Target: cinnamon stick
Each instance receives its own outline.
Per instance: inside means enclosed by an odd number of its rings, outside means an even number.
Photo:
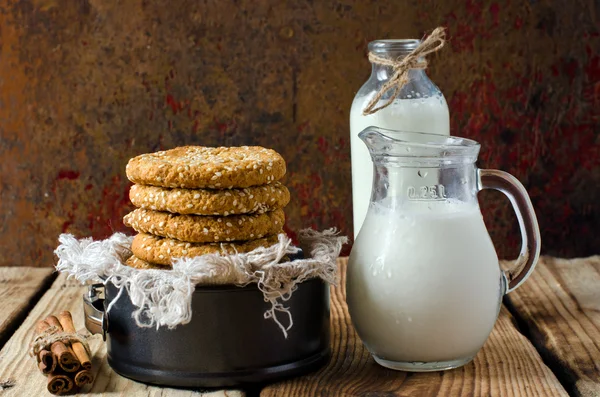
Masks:
[[[85,385],[86,384],[92,384],[94,380],[94,379],[93,375],[91,371],[86,369],[83,369],[76,374],[74,378],[75,383],[77,387],[81,387]]]
[[[57,362],[51,352],[47,350],[41,350],[38,355],[38,362],[39,362],[38,366],[43,374],[48,374],[52,372],[56,369]]]
[[[54,371],[57,365],[57,361],[53,354],[49,351],[44,349],[39,352],[37,357],[38,363],[38,367],[43,374],[48,374]],[[42,334],[45,330],[49,328],[50,326],[46,321],[42,320],[37,323],[35,331],[37,336],[38,335]]]
[[[73,389],[74,383],[67,375],[63,374],[49,374],[48,377],[47,390],[51,393],[57,395],[67,394]]]
[[[52,343],[51,350],[53,355],[55,355],[58,364],[64,371],[69,372],[76,372],[80,367],[80,363],[74,353],[72,349],[60,341]],[[62,331],[63,329],[58,319],[54,316],[48,316],[45,321],[51,326],[55,326]]]
[[[40,320],[36,325],[35,331],[36,335],[40,335],[42,333],[48,328],[51,326],[44,320]]]
[[[92,366],[90,358],[82,343],[78,342],[71,342],[71,346],[73,350],[75,355],[79,361],[82,368],[89,370]],[[58,315],[58,319],[62,327],[65,332],[75,333],[76,332],[70,311],[63,311]]]

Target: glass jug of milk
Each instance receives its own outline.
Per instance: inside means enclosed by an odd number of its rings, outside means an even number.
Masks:
[[[517,179],[503,171],[478,169],[475,165],[480,147],[477,142],[463,138],[387,130],[370,126],[358,135],[368,147],[374,166],[374,178],[368,213],[352,249],[347,270],[347,301],[352,321],[361,339],[379,364],[392,369],[412,371],[437,371],[461,366],[473,359],[488,337],[498,316],[502,296],[518,287],[534,269],[540,254],[540,235],[536,217],[527,192]],[[508,196],[517,215],[522,235],[522,248],[514,271],[502,272],[479,208],[477,193],[483,189],[496,189]]]
[[[409,81],[400,91],[391,105],[380,110],[373,114],[363,115],[363,111],[369,102],[394,73],[391,67],[373,63],[371,76],[357,93],[353,101],[350,114],[353,214],[354,236],[356,237],[366,215],[369,204],[370,190],[373,174],[371,161],[368,151],[357,135],[367,127],[372,126],[397,130],[449,135],[450,128],[448,107],[445,98],[439,89],[427,76],[424,69],[413,69],[409,71]],[[400,60],[417,48],[421,40],[377,40],[368,44],[369,51],[381,57]],[[380,99],[377,106],[387,101],[393,93],[393,89]]]

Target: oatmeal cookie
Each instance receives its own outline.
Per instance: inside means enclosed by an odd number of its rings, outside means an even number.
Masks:
[[[127,178],[134,183],[172,188],[176,187],[194,189],[200,188],[219,189],[244,188],[252,186],[271,184],[282,178],[287,170],[284,159],[274,150],[256,146],[230,147],[218,147],[186,146],[163,151],[141,155],[131,159],[128,163],[126,169]]]
[[[207,254],[218,253],[227,254],[244,253],[249,252],[259,247],[268,247],[278,242],[278,235],[269,236],[255,240],[230,243],[206,243],[208,244],[183,242],[178,240],[160,237],[144,233],[140,233],[134,237],[131,248],[134,255],[140,259],[151,263],[163,265],[171,265],[173,259],[184,257],[189,258]]]
[[[281,231],[285,220],[284,212],[280,209],[262,214],[258,214],[223,216],[208,216],[184,215],[141,209],[136,209],[124,217],[124,224],[141,233],[149,233],[157,236],[173,238],[181,241],[202,243],[213,242],[225,242],[257,239],[269,235],[276,234]]]
[[[290,194],[287,188],[278,181],[270,185],[259,186],[240,189],[225,189],[221,190],[195,189],[167,188],[136,184],[131,187],[129,194],[131,202],[137,207],[152,210],[183,214],[208,215],[222,215],[226,216],[234,214],[262,213],[285,207],[290,202]]]

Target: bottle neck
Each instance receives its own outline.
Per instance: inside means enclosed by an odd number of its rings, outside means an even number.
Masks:
[[[410,69],[406,76],[408,80],[399,91],[396,89],[389,89],[384,91],[380,97],[381,105],[387,102],[393,96],[395,100],[399,100],[415,98],[423,98],[438,97],[443,99],[441,92],[429,78],[426,73],[425,69]],[[417,40],[381,40],[369,43],[369,52],[377,57],[394,62],[402,60],[414,51],[418,46],[420,42]],[[370,78],[363,86],[358,95],[372,98],[375,93],[380,92],[383,86],[392,79],[395,72],[393,67],[372,62],[372,72]],[[412,129],[416,131],[423,131],[420,129]],[[440,103],[445,102],[441,99]],[[448,129],[444,127],[444,131]]]
[[[393,67],[374,63],[372,63],[372,70],[371,74],[370,79],[379,81],[383,82],[389,80],[394,73]],[[411,69],[409,72],[409,79],[416,79],[427,78],[427,76],[424,69]]]
[[[401,61],[415,50],[420,45],[420,40],[410,39],[405,39],[401,40],[377,40],[370,43],[368,47],[369,52],[381,58],[392,61]],[[394,72],[393,67],[374,63],[372,63],[372,71],[371,78],[380,81],[389,80]],[[424,76],[425,74],[424,70],[420,69],[414,69],[410,71],[410,75],[415,77]]]

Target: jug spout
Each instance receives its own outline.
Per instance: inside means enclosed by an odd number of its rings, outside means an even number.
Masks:
[[[405,158],[412,161],[427,161],[438,160],[465,163],[472,163],[476,161],[480,146],[476,141],[457,137],[423,133],[393,130],[371,126],[359,133],[359,137],[366,145],[374,161],[380,158]]]

